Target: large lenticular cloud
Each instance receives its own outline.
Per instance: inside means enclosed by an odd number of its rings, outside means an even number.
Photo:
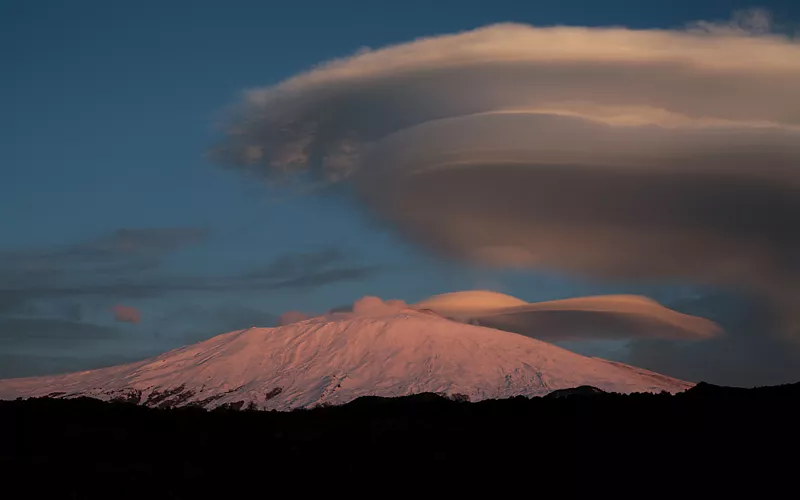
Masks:
[[[426,38],[333,61],[271,87],[247,92],[224,142],[213,153],[222,162],[266,174],[301,173],[315,181],[348,181],[372,212],[395,225],[404,234],[444,255],[496,265],[545,266],[608,277],[679,277],[718,283],[742,283],[769,294],[789,310],[798,297],[800,236],[800,43],[767,32],[761,15],[727,26],[700,23],[681,31],[610,28],[548,27],[502,24],[453,35]]]

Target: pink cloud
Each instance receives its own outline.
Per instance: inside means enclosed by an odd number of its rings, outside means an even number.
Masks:
[[[121,305],[116,305],[111,308],[114,314],[114,319],[119,322],[132,323],[136,324],[140,323],[141,319],[141,313],[137,308],[129,306]]]

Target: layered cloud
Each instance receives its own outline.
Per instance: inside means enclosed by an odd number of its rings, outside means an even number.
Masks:
[[[800,137],[800,43],[769,32],[768,17],[756,11],[725,24],[696,23],[683,30],[635,30],[620,28],[546,27],[503,24],[452,35],[426,38],[326,63],[271,87],[249,91],[234,112],[227,137],[212,153],[221,162],[267,176],[295,173],[312,182],[349,181],[368,209],[412,239],[443,255],[502,266],[542,266],[613,278],[687,278],[700,282],[743,284],[771,295],[787,313],[800,298],[800,264]]]
[[[392,315],[411,311],[432,312],[452,320],[508,331],[548,341],[669,339],[674,340],[705,340],[720,336],[723,332],[717,324],[704,318],[680,313],[643,296],[613,295],[585,297],[534,303],[530,303],[501,293],[479,290],[448,293],[431,297],[415,304],[409,304],[402,300],[386,300],[373,296],[365,296],[355,301],[352,306],[337,308],[321,316],[330,319],[343,319]],[[281,316],[280,326],[308,319],[313,317],[293,310]]]
[[[722,329],[712,321],[671,310],[646,297],[629,295],[614,295],[583,297],[534,303],[529,303],[500,293],[484,291],[466,291],[434,296],[415,305],[417,309],[428,309],[456,320],[508,331],[549,341],[561,341],[611,339],[650,339],[703,340],[720,336]]]

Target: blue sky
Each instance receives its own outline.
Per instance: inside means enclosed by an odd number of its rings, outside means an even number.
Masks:
[[[545,25],[621,25],[633,28],[675,28],[697,19],[727,19],[733,10],[754,6],[749,2],[715,0],[652,2],[562,0],[558,2],[517,1],[291,2],[251,1],[8,1],[0,5],[0,46],[3,76],[0,83],[0,208],[3,236],[0,246],[7,268],[1,286],[18,329],[22,318],[71,322],[70,329],[90,325],[108,329],[108,340],[67,343],[51,341],[59,333],[46,330],[37,342],[7,343],[0,351],[8,367],[26,364],[29,371],[7,368],[0,375],[54,371],[140,356],[195,339],[253,317],[264,318],[294,308],[318,313],[368,294],[414,301],[435,293],[472,288],[494,288],[531,301],[605,292],[642,292],[669,303],[696,296],[698,288],[690,284],[592,282],[564,276],[553,270],[493,271],[440,260],[368,219],[353,199],[334,193],[304,196],[288,194],[208,161],[204,153],[219,139],[222,114],[244,89],[273,84],[326,60],[423,36],[456,32],[505,21]],[[120,244],[120,230],[143,230],[161,227],[165,232],[135,234],[135,244],[149,248],[146,259],[123,252],[107,257],[120,267],[90,278],[71,255]],[[115,324],[109,308],[117,302],[139,308],[143,316],[140,324]],[[150,293],[84,291],[93,286],[119,286],[143,280],[163,289]],[[800,19],[800,7],[793,1],[765,3],[777,19]],[[57,268],[59,292],[27,258],[37,254]],[[170,228],[193,228],[198,236],[165,245],[163,237]],[[254,273],[272,271],[271,280],[299,280],[300,285],[252,285]],[[282,278],[273,271],[297,254],[303,256]],[[13,293],[38,280],[43,283],[21,301]],[[207,281],[234,278],[239,285],[206,286]]]

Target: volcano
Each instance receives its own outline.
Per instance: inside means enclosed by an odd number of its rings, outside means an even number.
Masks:
[[[430,311],[405,309],[391,313],[363,317],[327,315],[275,328],[251,328],[230,332],[135,363],[61,375],[0,380],[0,399],[50,396],[64,399],[85,396],[106,400],[124,400],[147,406],[165,408],[191,405],[210,409],[221,406],[265,410],[284,410],[343,404],[362,396],[394,397],[428,392],[468,401],[525,396],[542,396],[557,390],[589,385],[608,392],[681,392],[694,384],[612,361],[583,356],[542,341],[506,331],[456,322]]]

